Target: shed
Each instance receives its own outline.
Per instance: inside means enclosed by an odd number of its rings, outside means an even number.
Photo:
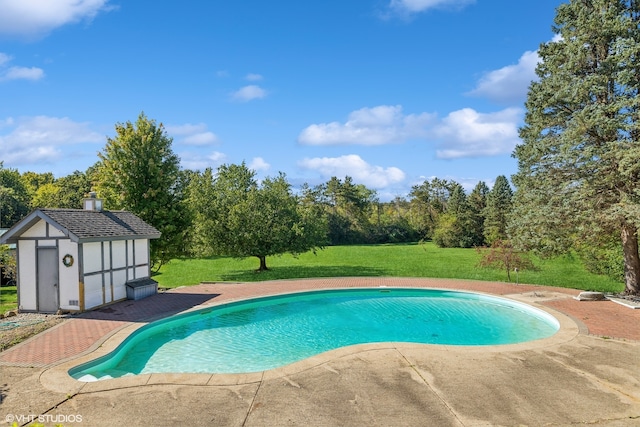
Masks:
[[[152,284],[150,258],[150,239],[160,238],[160,232],[131,212],[101,210],[100,199],[85,199],[85,209],[36,209],[0,237],[0,244],[16,244],[18,305],[19,311],[51,313],[59,311],[81,312],[122,300],[127,298],[127,283],[138,283],[143,279],[148,279],[147,283]],[[157,291],[157,283],[153,291]]]

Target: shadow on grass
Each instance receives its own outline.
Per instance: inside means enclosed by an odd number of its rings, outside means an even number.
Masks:
[[[348,266],[282,266],[270,268],[268,271],[259,272],[254,270],[237,270],[221,276],[224,281],[251,282],[288,279],[319,278],[324,277],[366,277],[370,276],[374,277],[387,275],[386,270],[378,268],[357,266],[352,267]]]

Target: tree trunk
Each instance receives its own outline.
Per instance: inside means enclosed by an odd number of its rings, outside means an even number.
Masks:
[[[639,281],[640,277],[640,260],[638,242],[637,228],[630,224],[627,223],[623,224],[621,234],[623,251],[624,267],[625,289],[625,294],[632,294],[636,295],[640,294],[640,285]]]
[[[264,256],[256,256],[259,258],[260,262],[260,266],[258,270],[256,270],[260,272],[269,270],[268,269],[266,263],[266,257]]]

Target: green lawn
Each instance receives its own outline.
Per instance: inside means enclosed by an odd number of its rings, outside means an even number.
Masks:
[[[456,278],[497,281],[507,281],[506,272],[476,267],[480,255],[473,249],[443,249],[430,242],[424,244],[367,245],[328,247],[314,254],[306,253],[297,258],[287,255],[266,258],[269,271],[260,273],[254,271],[259,267],[257,258],[236,259],[223,257],[203,259],[181,259],[173,260],[162,268],[155,278],[161,287],[171,288],[196,284],[205,281],[249,282],[282,279],[324,277],[369,276]],[[606,292],[621,292],[625,286],[605,276],[595,275],[587,272],[579,259],[575,257],[565,256],[547,260],[534,259],[538,271],[520,271],[518,282]],[[512,272],[512,282],[517,279]]]
[[[155,277],[160,286],[170,288],[193,285],[205,281],[251,282],[280,279],[324,277],[373,276],[454,278],[496,281],[508,281],[505,271],[477,268],[479,256],[474,249],[442,249],[429,242],[425,244],[371,245],[342,246],[328,247],[314,255],[308,252],[297,258],[287,255],[267,258],[268,272],[256,273],[258,258],[237,259],[224,257],[203,259],[177,259],[164,266]],[[538,271],[520,271],[519,282],[605,292],[621,292],[625,285],[605,276],[595,275],[587,272],[577,257],[564,256],[548,260],[533,259]],[[17,307],[17,292],[15,286],[0,287],[0,314]],[[512,273],[512,282],[517,279]]]
[[[2,286],[0,289],[0,313],[4,314],[6,312],[13,309],[17,308],[17,290],[16,286]]]

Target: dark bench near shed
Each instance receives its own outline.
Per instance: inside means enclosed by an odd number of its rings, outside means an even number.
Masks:
[[[132,300],[139,300],[146,297],[156,294],[158,287],[158,283],[154,280],[150,278],[141,278],[126,282],[127,299]]]

